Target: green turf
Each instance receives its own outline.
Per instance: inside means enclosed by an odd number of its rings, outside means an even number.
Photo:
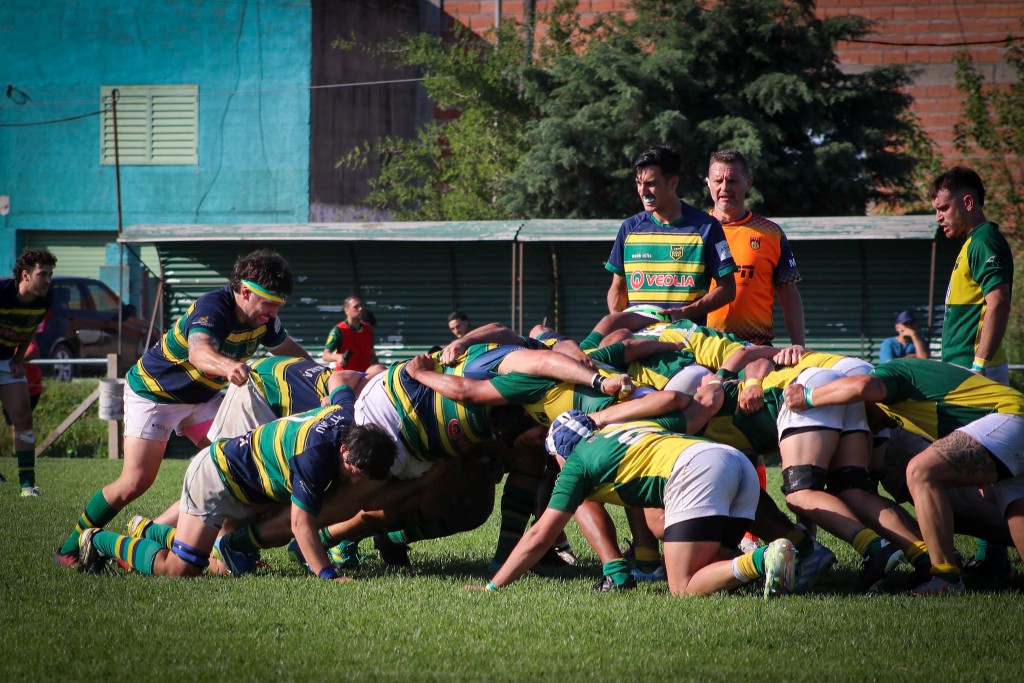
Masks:
[[[383,569],[369,542],[364,542],[365,567],[355,584],[327,583],[302,574],[280,549],[264,554],[276,570],[255,577],[173,580],[122,573],[88,577],[49,562],[89,495],[119,472],[119,463],[98,459],[41,459],[38,467],[42,498],[19,499],[15,483],[0,485],[0,680],[335,680],[374,681],[473,680],[477,681],[880,680],[1019,680],[1023,647],[1021,578],[1002,590],[989,583],[963,597],[918,600],[904,595],[864,597],[849,592],[858,570],[851,549],[827,538],[841,562],[816,594],[764,602],[750,593],[672,600],[663,584],[646,585],[628,594],[595,594],[589,589],[600,570],[574,530],[569,536],[585,562],[583,568],[559,570],[556,577],[530,577],[496,593],[467,593],[464,584],[486,582],[486,567],[497,536],[495,518],[475,533],[414,545],[411,570]],[[185,461],[167,461],[153,489],[111,525],[119,531],[132,513],[155,515],[179,494]],[[14,459],[3,457],[0,470],[11,477]],[[898,588],[909,571],[902,568],[890,587]],[[772,488],[778,488],[778,468],[769,468]]]

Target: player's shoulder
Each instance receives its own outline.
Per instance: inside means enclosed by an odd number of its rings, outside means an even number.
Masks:
[[[646,211],[642,211],[625,219],[620,226],[620,231],[631,232],[635,231],[645,226],[649,229],[655,224],[650,219],[650,214]]]
[[[754,212],[745,226],[763,235],[773,237],[780,239],[786,236],[783,230],[776,222]]]

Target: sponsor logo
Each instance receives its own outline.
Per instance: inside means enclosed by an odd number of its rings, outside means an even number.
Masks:
[[[672,245],[670,249],[670,255],[672,259],[677,261],[681,259],[683,255],[683,247],[680,245]]]
[[[750,279],[754,278],[755,270],[754,266],[738,266],[738,272],[740,279]]]
[[[453,441],[458,441],[464,436],[464,428],[458,420],[453,418],[446,424],[446,431],[449,438]]]
[[[755,237],[750,237],[750,248],[753,250],[759,250],[761,246],[761,239],[760,235]]]
[[[696,287],[694,277],[690,275],[656,273],[646,273],[638,270],[630,274],[629,281],[630,288],[634,290],[638,290],[645,287],[677,287],[692,288]]]
[[[208,326],[211,324],[209,317],[204,315],[199,317],[195,320],[193,324],[197,325]]]
[[[997,255],[993,255],[986,261],[986,265],[996,267],[1000,267],[1001,263]]]
[[[723,260],[732,258],[731,252],[728,245],[727,241],[723,240],[714,245],[717,252],[719,259]]]

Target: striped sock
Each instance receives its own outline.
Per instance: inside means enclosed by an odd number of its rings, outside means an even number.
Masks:
[[[257,530],[255,524],[250,524],[228,535],[226,542],[230,548],[249,554],[258,552],[258,551],[267,547],[266,542]]]
[[[954,585],[960,581],[960,571],[959,567],[953,564],[934,564],[931,569],[931,574],[941,580]]]
[[[92,541],[97,550],[104,556],[117,558],[132,568],[144,574],[152,575],[154,562],[159,551],[166,549],[157,542],[146,539],[135,539],[107,531],[98,531],[93,536]]]
[[[915,567],[926,566],[930,565],[930,559],[926,545],[922,540],[911,544],[904,552],[906,560]]]
[[[814,551],[814,541],[805,531],[795,527],[783,537],[785,537],[792,542],[801,556],[806,556]]]
[[[87,504],[83,513],[79,519],[74,530],[64,543],[60,552],[64,554],[77,554],[80,534],[85,528],[102,528],[116,517],[119,511],[110,506],[104,497],[103,498],[102,489],[95,492]]]
[[[733,576],[744,583],[748,583],[765,575],[764,560],[764,555],[767,550],[768,546],[761,546],[754,551],[745,554],[734,559],[732,565]]]
[[[156,542],[169,551],[172,547],[176,532],[176,528],[166,525],[164,525],[153,522],[143,531],[142,538]]]
[[[35,474],[34,470],[35,458],[35,452],[33,447],[26,450],[19,450],[14,453],[17,459],[18,475],[21,488],[31,487],[35,485]]]
[[[882,539],[873,530],[866,528],[862,528],[854,537],[851,543],[857,552],[863,557],[867,557],[873,554],[882,548]]]
[[[659,550],[641,546],[636,546],[634,550],[635,563],[635,567],[641,571],[647,573],[655,572],[661,565],[661,556]]]
[[[500,504],[501,516],[500,532],[494,559],[500,565],[505,561],[525,532],[533,509],[535,497],[533,493],[517,486],[506,484]]]

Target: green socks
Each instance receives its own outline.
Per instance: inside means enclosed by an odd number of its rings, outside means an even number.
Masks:
[[[503,564],[513,549],[524,534],[533,510],[535,497],[533,492],[513,485],[506,484],[502,497],[500,506],[501,514],[500,532],[494,559],[499,565]]]
[[[604,576],[610,576],[617,586],[623,586],[631,576],[629,565],[625,559],[618,559],[603,564],[602,570]]]
[[[79,538],[82,531],[87,528],[102,528],[116,517],[119,511],[110,506],[103,496],[102,489],[94,493],[78,521],[74,530],[64,543],[61,549],[61,554],[77,554]]]
[[[140,573],[152,575],[155,558],[158,552],[166,548],[156,542],[146,539],[136,539],[107,531],[98,531],[93,535],[92,542],[95,548],[105,556],[117,558]]]

